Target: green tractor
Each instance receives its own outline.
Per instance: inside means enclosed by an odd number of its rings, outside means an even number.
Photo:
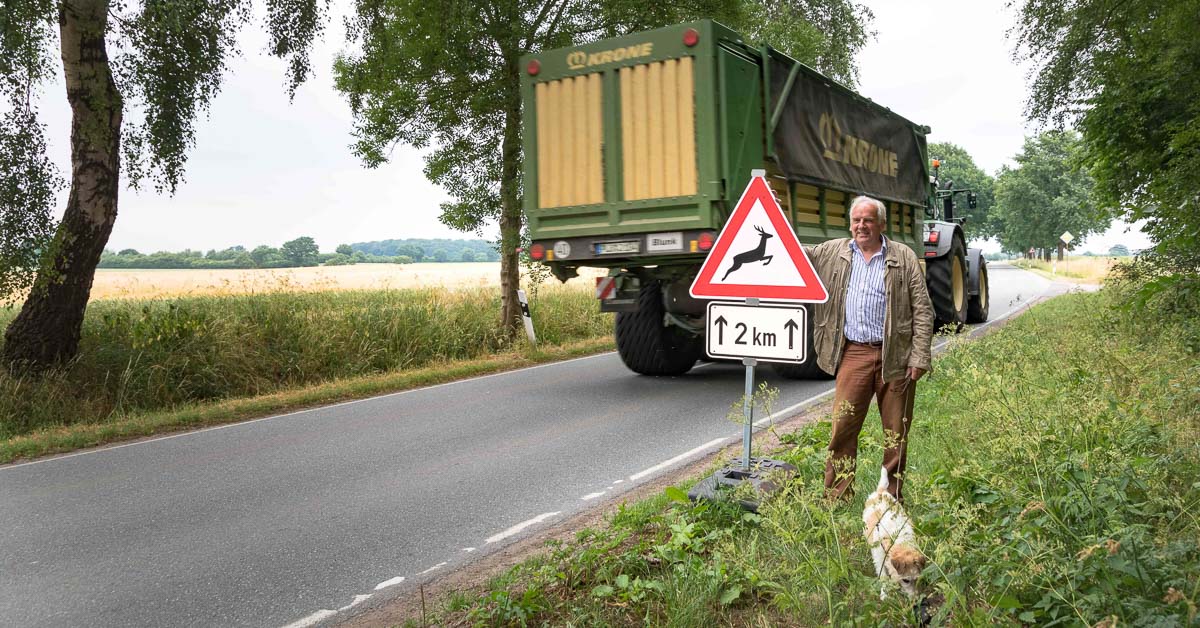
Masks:
[[[967,248],[963,226],[966,220],[955,216],[956,201],[959,196],[964,197],[968,207],[974,209],[977,205],[976,195],[968,188],[955,188],[952,180],[939,180],[940,159],[932,160],[931,195],[924,223],[926,281],[935,312],[935,329],[960,331],[963,325],[982,323],[988,319],[989,303],[988,280],[986,262],[981,249]]]

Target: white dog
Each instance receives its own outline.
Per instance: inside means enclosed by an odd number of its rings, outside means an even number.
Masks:
[[[895,582],[910,598],[916,595],[916,582],[926,563],[926,557],[915,547],[913,527],[902,507],[888,491],[889,482],[887,470],[883,467],[877,489],[866,499],[863,517],[865,526],[864,535],[870,545],[877,574],[881,579],[885,577]],[[881,589],[881,599],[887,597]]]

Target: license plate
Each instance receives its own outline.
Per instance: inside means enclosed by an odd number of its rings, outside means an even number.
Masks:
[[[605,242],[600,243],[596,243],[596,255],[637,253],[640,249],[640,241],[633,241]]]

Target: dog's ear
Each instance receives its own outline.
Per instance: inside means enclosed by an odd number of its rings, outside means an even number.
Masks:
[[[925,556],[915,549],[907,545],[896,545],[891,550],[891,558],[893,566],[898,573],[904,574],[909,573],[914,574],[919,573],[925,568],[927,560]]]

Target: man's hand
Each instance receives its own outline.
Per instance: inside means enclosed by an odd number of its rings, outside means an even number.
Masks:
[[[924,369],[917,367],[908,367],[907,371],[909,379],[915,382],[919,380],[927,371]]]

